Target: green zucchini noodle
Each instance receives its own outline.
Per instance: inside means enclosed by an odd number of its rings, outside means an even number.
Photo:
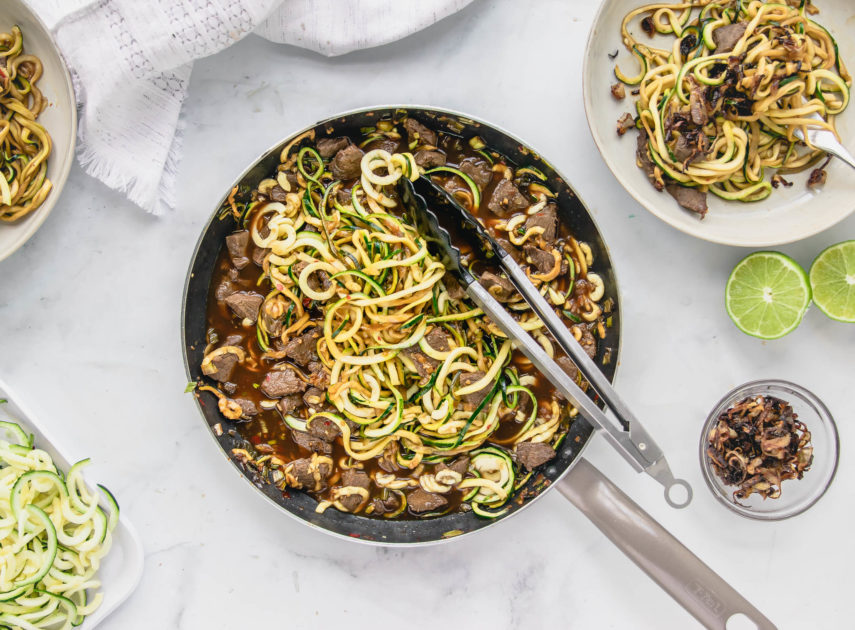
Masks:
[[[50,192],[52,184],[47,178],[47,161],[52,148],[50,136],[37,119],[48,103],[36,85],[43,72],[42,63],[37,57],[23,53],[23,34],[16,25],[9,33],[0,33],[0,152],[0,219],[9,222],[19,219],[39,207]]]
[[[98,496],[87,487],[81,473],[89,460],[84,460],[71,467],[66,476],[56,467],[48,453],[32,446],[32,437],[25,434],[17,424],[2,422],[0,428],[21,437],[16,444],[0,439],[0,596],[0,624],[4,627],[66,629],[78,625],[101,604],[103,594],[99,592],[90,598],[86,593],[101,587],[97,575],[101,561],[110,550],[113,530],[118,518],[118,509],[111,495],[105,491],[114,508],[108,516],[98,503]]]
[[[207,349],[202,372],[214,375],[218,359],[228,353],[246,370],[270,374],[288,354],[288,345],[310,331],[317,331],[316,354],[328,378],[322,410],[301,409],[303,415],[281,412],[286,425],[296,432],[307,432],[316,424],[334,425],[344,451],[339,455],[314,452],[309,465],[315,482],[296,481],[295,465],[271,448],[254,457],[251,447],[231,451],[246,465],[268,471],[274,484],[322,492],[321,472],[369,469],[373,484],[385,494],[398,496],[399,508],[382,516],[393,518],[407,509],[406,489],[445,495],[453,488],[478,515],[494,517],[527,478],[510,453],[522,442],[557,446],[577,410],[541,390],[539,410],[536,371],[496,326],[466,297],[453,297],[453,282],[418,232],[401,213],[395,183],[402,178],[416,179],[426,172],[455,179],[454,193],[474,212],[482,194],[477,185],[457,168],[424,169],[409,150],[399,153],[367,146],[360,163],[360,175],[347,183],[338,180],[313,145],[314,133],[294,140],[281,153],[275,176],[261,181],[246,207],[236,204],[233,193],[227,205],[248,230],[254,247],[266,253],[256,285],[266,292],[258,311],[255,340],[246,349],[226,345]],[[553,305],[570,319],[575,338],[594,344],[592,332],[605,338],[602,278],[588,270],[594,260],[589,246],[569,237],[552,248],[553,268],[544,274],[530,266],[529,277]],[[542,243],[543,227],[523,226],[527,218],[543,209],[555,195],[541,182],[547,178],[534,169],[513,169],[496,162],[491,173],[525,184],[530,203],[522,214],[487,221],[495,233],[518,245]],[[335,472],[328,492],[319,495],[318,512],[333,507],[341,511],[372,513],[368,489],[344,482],[335,487]],[[503,297],[506,305],[552,356],[556,352],[542,324],[519,295]],[[215,394],[226,418],[241,419],[243,407],[217,388],[206,385],[201,388]],[[397,139],[391,121],[381,121],[373,132]],[[443,466],[462,454],[469,456],[464,471]],[[379,471],[365,466],[384,458],[395,462]],[[260,400],[261,409],[281,408],[275,400]]]
[[[851,80],[829,31],[807,16],[805,2],[799,7],[758,0],[692,0],[688,2],[647,4],[632,11],[623,18],[621,33],[625,47],[642,65],[638,76],[628,78],[617,66],[614,73],[623,82],[638,87],[636,126],[646,134],[651,180],[660,191],[667,182],[711,192],[724,199],[748,202],[767,198],[776,182],[764,178],[767,169],[777,169],[778,173],[799,172],[815,164],[825,153],[794,135],[809,128],[827,129],[837,134],[835,119],[848,105]],[[673,37],[669,48],[656,48],[636,39],[630,32],[631,24],[641,17],[641,30]]]

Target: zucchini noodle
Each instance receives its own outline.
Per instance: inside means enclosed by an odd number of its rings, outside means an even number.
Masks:
[[[97,609],[103,599],[100,592],[90,598],[87,593],[101,587],[97,575],[101,561],[110,550],[113,530],[118,522],[118,507],[110,493],[102,487],[107,501],[112,507],[108,515],[99,505],[98,497],[86,486],[81,473],[90,460],[84,460],[72,466],[65,477],[57,468],[48,453],[33,446],[31,438],[15,423],[1,422],[0,430],[17,438],[12,442],[0,439],[0,623],[3,627],[67,629],[81,624],[85,617]]]
[[[644,137],[639,146],[639,161],[658,190],[670,184],[711,192],[724,199],[750,202],[767,198],[778,181],[765,178],[768,169],[776,169],[779,174],[799,172],[813,166],[825,153],[797,137],[796,130],[807,136],[807,128],[830,130],[836,134],[835,119],[848,106],[851,81],[834,39],[825,28],[807,16],[804,0],[799,7],[759,0],[693,0],[676,4],[658,3],[639,7],[625,16],[620,30],[625,47],[641,65],[637,76],[627,76],[616,66],[616,78],[637,88],[636,125]],[[629,29],[641,17],[641,30],[671,38],[668,48],[657,48],[634,38]],[[707,210],[688,206],[669,188],[681,205],[703,215]]]
[[[38,208],[49,194],[52,184],[47,178],[47,161],[52,148],[51,138],[42,125],[37,122],[38,117],[48,104],[37,85],[43,71],[42,63],[37,57],[23,53],[23,32],[15,25],[10,32],[0,34],[0,152],[0,220],[9,222],[17,220]]]
[[[475,153],[487,159],[475,174],[471,162],[426,168],[417,161],[421,151],[438,151],[434,132],[424,127],[420,138],[392,152],[377,145],[403,139],[394,121],[380,120],[363,142],[335,139],[335,153],[349,153],[348,177],[337,177],[338,158],[310,133],[283,149],[275,176],[261,181],[243,205],[230,196],[225,209],[247,229],[252,246],[267,253],[249,277],[263,294],[253,339],[244,350],[225,341],[206,350],[202,373],[220,381],[224,391],[205,385],[198,389],[213,391],[226,418],[245,423],[244,408],[217,376],[226,356],[241,370],[269,374],[294,368],[288,348],[310,334],[315,367],[303,359],[296,377],[317,389],[283,411],[282,394],[258,402],[262,410],[276,409],[301,446],[322,427],[329,427],[335,438],[319,445],[312,458],[287,459],[270,430],[252,443],[271,440],[254,460],[249,447],[232,450],[237,459],[282,489],[299,487],[318,497],[318,508],[372,514],[379,500],[395,503],[378,514],[393,519],[413,505],[412,494],[420,491],[434,497],[458,497],[463,506],[488,519],[500,515],[524,476],[516,447],[524,442],[551,456],[575,413],[572,405],[555,403],[553,390],[541,388],[535,368],[466,296],[401,210],[396,185],[401,178],[435,177],[466,199],[473,213],[487,212],[492,184],[511,183],[526,194],[527,206],[518,214],[490,222],[495,234],[541,257],[524,263],[534,284],[563,315],[584,347],[595,348],[594,333],[606,338],[599,301],[604,295],[603,279],[587,270],[593,262],[591,248],[561,233],[546,176],[532,166],[514,170],[480,141]],[[543,324],[516,292],[501,297],[517,319],[553,355],[553,345],[541,331]],[[444,513],[440,505],[420,508],[419,517]],[[472,252],[463,252],[464,265],[477,264]]]

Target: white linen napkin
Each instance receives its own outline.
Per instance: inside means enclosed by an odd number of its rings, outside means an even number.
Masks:
[[[433,0],[426,2],[395,0],[27,0],[51,28],[72,74],[79,106],[78,157],[86,172],[127,195],[132,202],[157,215],[175,206],[175,178],[180,157],[182,131],[178,117],[186,94],[193,61],[223,50],[253,31],[274,42],[291,44],[331,56],[391,42],[415,32],[465,7],[473,0]]]

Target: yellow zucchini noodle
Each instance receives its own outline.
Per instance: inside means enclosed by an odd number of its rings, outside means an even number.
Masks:
[[[618,79],[637,88],[637,126],[647,135],[651,180],[658,189],[671,182],[711,192],[727,200],[754,201],[767,197],[780,178],[771,182],[764,177],[767,168],[782,174],[803,171],[822,158],[825,153],[798,139],[794,132],[816,127],[836,132],[835,119],[848,105],[851,80],[830,33],[808,16],[814,8],[803,2],[798,6],[755,0],[693,0],[689,2],[647,4],[625,15],[621,30],[624,46],[640,64],[640,70],[634,78],[615,68]],[[629,30],[640,19],[640,30],[674,38],[664,50],[635,39]]]
[[[481,516],[495,516],[531,473],[517,473],[512,451],[520,443],[558,446],[576,409],[541,393],[538,411],[537,374],[526,358],[515,354],[511,342],[467,297],[455,297],[443,264],[431,254],[424,239],[401,213],[395,185],[400,178],[416,179],[425,172],[410,152],[393,153],[368,146],[361,158],[361,174],[344,187],[314,147],[312,131],[284,148],[275,176],[260,182],[249,203],[239,205],[231,197],[231,212],[248,228],[253,246],[266,252],[257,285],[266,291],[256,322],[258,345],[251,343],[247,352],[227,345],[207,350],[202,370],[213,375],[218,357],[230,352],[246,369],[261,374],[294,369],[283,363],[267,367],[286,357],[288,344],[310,331],[318,331],[313,346],[329,380],[320,401],[326,409],[303,409],[300,418],[283,411],[284,422],[295,432],[305,432],[316,423],[333,424],[341,438],[342,456],[314,453],[309,464],[315,482],[297,481],[294,465],[270,447],[256,458],[243,448],[232,451],[244,464],[266,472],[274,484],[320,492],[331,469],[330,491],[319,496],[318,511],[333,507],[343,511],[372,513],[368,490],[344,482],[334,485],[340,471],[368,469],[378,490],[398,497],[400,507],[382,516],[395,518],[407,508],[406,489],[446,495],[452,489]],[[588,270],[593,261],[590,247],[569,236],[550,250],[555,263],[546,274],[528,269],[535,286],[570,320],[575,337],[594,349],[594,335],[605,337],[604,321],[611,307],[598,304],[605,293],[602,278]],[[525,186],[530,202],[524,213],[503,219],[490,219],[491,228],[517,245],[542,243],[543,227],[522,226],[524,221],[544,208],[555,195],[537,180]],[[539,320],[519,295],[502,297],[521,324],[553,355],[553,347]],[[215,387],[202,386],[220,398],[220,408],[229,419],[241,419],[242,406]],[[461,177],[460,198],[475,211],[478,189]],[[374,137],[399,138],[391,121],[379,121]],[[469,456],[465,470],[453,470],[443,464],[464,453]],[[516,174],[502,162],[491,167],[507,181]],[[365,466],[383,459],[394,462],[379,472]],[[281,408],[276,401],[261,399],[261,409]],[[459,177],[459,171],[448,167],[441,175]],[[358,496],[357,507],[342,500]],[[513,422],[499,433],[501,422]]]
[[[16,25],[9,33],[0,33],[0,152],[0,219],[8,222],[17,220],[31,212],[41,205],[51,190],[51,183],[47,178],[47,161],[52,148],[51,139],[44,127],[36,121],[41,112],[46,108],[47,102],[36,85],[42,74],[42,63],[37,57],[23,53],[23,34]]]
[[[118,506],[106,490],[102,488],[112,508],[109,514],[99,506],[98,496],[87,487],[80,472],[90,461],[85,459],[71,467],[65,476],[54,464],[50,455],[43,450],[33,447],[32,440],[17,424],[0,421],[0,433],[10,431],[21,437],[17,443],[0,440],[0,603],[0,627],[29,629],[67,629],[81,624],[85,617],[98,609],[103,597],[101,593],[87,594],[100,588],[98,573],[102,560],[111,548],[113,531],[118,521]]]

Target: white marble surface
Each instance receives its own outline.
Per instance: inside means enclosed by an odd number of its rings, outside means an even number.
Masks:
[[[586,128],[580,90],[581,58],[595,3],[540,0],[536,3],[479,0],[460,14],[401,43],[332,60],[253,38],[196,65],[183,117],[188,122],[178,212],[159,219],[147,216],[75,168],[56,210],[33,240],[0,268],[0,373],[41,416],[53,434],[76,453],[91,455],[145,540],[148,567],[137,593],[102,626],[107,630],[367,627],[371,626],[504,628],[689,628],[695,622],[556,493],[514,518],[467,539],[429,548],[383,549],[332,539],[284,516],[247,487],[213,444],[184,385],[179,326],[182,283],[197,235],[227,185],[254,156],[289,132],[337,111],[370,104],[411,102],[440,105],[474,113],[525,137],[568,175],[592,209],[612,249],[622,288],[624,331],[619,387],[665,450],[675,471],[691,479],[697,494],[690,510],[669,510],[653,481],[633,473],[599,437],[586,453],[590,459],[782,628],[834,628],[850,626],[853,613],[852,479],[854,327],[832,322],[814,308],[799,329],[781,341],[761,343],[735,330],[722,307],[723,287],[729,270],[745,252],[691,239],[659,222],[624,194],[599,158]],[[703,486],[696,453],[701,421],[724,391],[749,379],[774,376],[800,382],[822,397],[838,419],[843,449],[837,480],[823,500],[804,515],[778,524],[751,522],[723,510]],[[806,266],[825,245],[855,236],[854,216],[830,231],[783,249]]]

